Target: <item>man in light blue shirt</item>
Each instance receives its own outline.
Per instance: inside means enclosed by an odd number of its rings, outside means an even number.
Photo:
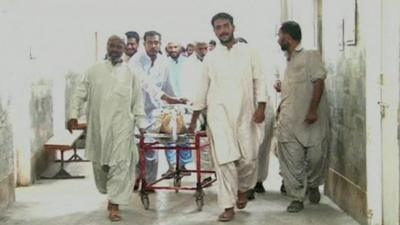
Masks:
[[[182,69],[186,58],[181,55],[180,45],[176,42],[169,42],[166,47],[166,50],[168,54],[167,60],[169,68],[170,76],[175,94],[176,97],[188,97],[183,95],[182,90],[184,84],[182,75],[183,77]],[[172,178],[177,164],[176,159],[176,150],[170,150],[166,152],[166,156],[169,166],[168,171],[161,176],[168,178]],[[179,164],[181,171],[181,175],[190,175],[186,170],[185,165],[192,162],[192,153],[190,149],[185,151],[179,151]]]
[[[170,96],[174,96],[176,95],[174,91],[170,75],[167,59],[159,53],[161,44],[161,34],[155,31],[148,31],[143,35],[145,51],[134,55],[131,59],[130,62],[134,68],[142,71],[147,81],[158,87],[166,94]],[[156,110],[162,106],[162,102],[160,98],[150,94],[143,89],[145,99],[144,106],[147,120],[150,123],[154,122]],[[151,183],[155,181],[157,177],[158,163],[158,155],[156,151],[146,151],[146,182]]]
[[[182,66],[185,61],[186,58],[182,56],[181,55],[180,45],[178,43],[174,42],[169,42],[166,47],[166,49],[168,56],[167,60],[170,72],[170,76],[172,81],[174,91],[177,96],[182,96],[181,88],[182,72]]]

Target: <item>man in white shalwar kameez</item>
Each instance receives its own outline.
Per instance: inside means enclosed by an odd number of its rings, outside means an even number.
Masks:
[[[182,96],[186,98],[191,102],[193,102],[197,92],[201,80],[203,68],[203,60],[208,52],[208,44],[205,42],[196,42],[195,49],[195,54],[193,54],[189,57],[187,59],[184,63],[182,67],[182,71],[181,82],[184,85],[181,85],[181,90]]]
[[[195,42],[195,53],[190,56],[185,62],[182,69],[182,86],[181,90],[184,97],[187,98],[190,103],[193,103],[194,99],[199,88],[202,76],[203,68],[203,62],[204,58],[208,52],[208,42]],[[212,164],[210,156],[210,151],[208,146],[201,151],[201,169],[206,170],[212,170]],[[206,124],[206,111],[203,111],[200,117],[200,124],[201,130],[205,130]],[[207,179],[208,177],[204,178]]]
[[[260,193],[264,193],[265,191],[263,183],[266,179],[268,175],[270,156],[270,151],[273,134],[274,114],[272,106],[273,106],[272,102],[267,93],[266,94],[268,99],[265,112],[264,133],[261,144],[259,150],[257,161],[257,180],[256,184],[253,189],[248,192],[248,199],[251,200],[255,199],[255,192]],[[244,43],[249,43],[244,38],[240,37],[235,40]],[[267,80],[267,77],[264,78]],[[269,82],[264,82],[267,83]]]
[[[324,179],[327,171],[328,161],[329,121],[329,115],[326,94],[324,90],[324,81],[326,78],[326,71],[323,65],[321,56],[317,50],[306,50],[301,45],[301,30],[299,24],[293,21],[283,22],[278,34],[279,38],[278,42],[282,50],[286,52],[286,67],[284,77],[281,86],[281,100],[278,109],[276,128],[276,135],[278,142],[278,156],[280,163],[280,167],[287,193],[294,199],[287,208],[287,211],[293,213],[303,210],[306,194],[308,191],[310,203],[318,203],[320,200],[320,195],[318,187],[324,183]]]
[[[117,36],[111,36],[107,43],[107,50],[108,56],[107,60],[99,62],[90,67],[77,87],[72,97],[70,117],[67,126],[70,131],[77,125],[77,119],[82,106],[84,102],[88,101],[87,118],[86,155],[93,163],[93,168],[96,186],[99,192],[108,195],[108,201],[109,218],[112,222],[121,220],[119,213],[119,205],[124,204],[128,204],[130,199],[134,182],[134,167],[138,159],[138,153],[136,147],[134,135],[135,126],[138,126],[141,132],[144,132],[142,128],[145,124],[145,117],[142,93],[139,82],[136,75],[132,72],[127,64],[121,58],[125,46],[123,40]]]
[[[207,109],[207,131],[211,146],[211,154],[218,180],[218,203],[225,211],[218,217],[218,221],[231,221],[235,215],[234,206],[242,210],[247,204],[247,196],[246,192],[254,186],[257,178],[256,169],[258,150],[262,136],[266,97],[263,71],[258,54],[248,45],[236,42],[233,33],[235,29],[232,16],[226,13],[218,13],[212,19],[211,23],[221,44],[205,57],[204,62],[203,75],[199,92],[193,105],[194,111],[189,131],[194,132],[197,120],[202,110]]]

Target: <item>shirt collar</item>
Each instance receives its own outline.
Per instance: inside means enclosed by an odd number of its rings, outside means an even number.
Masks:
[[[158,64],[161,59],[162,55],[158,53],[155,59],[154,60],[153,62],[149,55],[146,52],[145,50],[143,53],[145,61],[146,64],[150,64],[152,68],[153,67],[154,67],[155,64]]]
[[[227,47],[226,46],[222,44],[218,44],[215,48],[214,50],[217,49],[219,49],[223,51],[230,51],[239,47],[244,43],[238,42],[236,41],[233,45],[231,49],[227,49],[229,48]]]
[[[183,57],[185,56],[180,55],[176,60],[169,56],[167,58],[170,62],[178,64],[182,62],[184,60]]]
[[[295,52],[299,52],[303,50],[303,47],[300,42],[295,49]]]
[[[144,54],[143,52],[145,58],[147,59],[145,60],[151,61],[151,59],[149,55],[148,55],[146,51],[144,51]],[[159,55],[160,54],[157,54],[156,59],[153,61],[156,61],[158,59]]]
[[[304,49],[302,45],[300,44],[302,43],[299,43],[294,50],[294,51],[291,56],[292,59],[294,55],[300,52]],[[289,61],[289,55],[287,51],[285,51],[284,54],[287,60]]]

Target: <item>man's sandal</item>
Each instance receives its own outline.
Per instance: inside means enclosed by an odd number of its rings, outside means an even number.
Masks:
[[[109,216],[110,221],[113,222],[117,222],[122,220],[121,215],[120,217],[119,212],[115,211],[110,211]]]
[[[238,191],[238,198],[236,202],[236,205],[238,209],[244,209],[246,206],[248,201],[248,197],[246,192],[242,192]]]
[[[121,217],[119,213],[119,205],[111,203],[110,201],[108,204],[109,217],[110,221],[115,222],[121,221],[122,218]]]
[[[218,220],[218,221],[222,222],[226,222],[231,221],[234,217],[235,213],[233,209],[234,208],[230,208],[232,209],[226,210],[221,214],[219,215]]]
[[[304,203],[301,201],[297,201],[295,200],[294,202],[293,200],[287,208],[287,212],[292,213],[296,213],[302,211],[304,208]]]

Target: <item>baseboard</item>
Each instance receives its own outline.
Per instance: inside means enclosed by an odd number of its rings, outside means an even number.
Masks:
[[[14,201],[15,203],[15,187],[14,174],[12,173],[4,179],[0,181],[0,209],[2,209],[6,208],[12,204]]]
[[[351,216],[361,224],[367,224],[367,193],[340,173],[330,168],[328,173],[328,177],[326,181],[325,189],[326,195],[330,197],[341,209]]]

